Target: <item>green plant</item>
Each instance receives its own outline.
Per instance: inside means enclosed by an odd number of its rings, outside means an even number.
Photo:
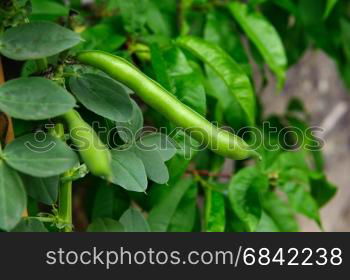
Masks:
[[[253,75],[259,75],[266,83],[269,70],[275,75],[277,92],[282,90],[286,79],[286,70],[300,59],[306,48],[319,47],[335,60],[345,82],[349,84],[350,54],[348,40],[350,36],[350,7],[348,1],[270,0],[231,1],[205,0],[141,0],[117,1],[99,0],[84,6],[78,1],[45,1],[45,5],[39,0],[7,0],[0,3],[0,48],[7,82],[0,86],[0,141],[0,229],[6,231],[201,231],[299,231],[296,214],[305,215],[322,227],[319,211],[336,193],[336,189],[326,178],[321,150],[323,140],[317,138],[308,124],[309,117],[301,100],[291,100],[284,114],[264,119],[259,100],[260,89],[253,83]],[[235,159],[234,170],[226,168]],[[5,78],[0,70],[0,82]],[[257,66],[258,73],[253,72],[253,66]]]

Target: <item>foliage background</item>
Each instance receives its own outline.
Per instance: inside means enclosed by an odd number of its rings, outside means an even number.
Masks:
[[[348,128],[350,121],[350,102],[349,91],[344,85],[343,80],[339,77],[336,66],[333,60],[319,50],[310,50],[305,54],[300,62],[289,70],[286,86],[280,97],[276,98],[268,92],[274,89],[272,83],[264,91],[262,99],[266,109],[266,114],[273,113],[282,113],[290,97],[296,97],[303,98],[307,109],[311,116],[311,124],[324,127],[324,124],[332,122],[326,129],[324,152],[326,165],[326,172],[329,178],[339,189],[336,195],[321,211],[322,220],[327,231],[350,231],[350,180],[348,174],[350,167],[350,132]],[[305,219],[301,218],[303,231],[320,231],[312,222]]]

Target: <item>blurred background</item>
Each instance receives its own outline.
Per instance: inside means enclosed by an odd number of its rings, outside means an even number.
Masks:
[[[320,126],[324,131],[322,138],[325,144],[323,148],[328,179],[338,187],[338,191],[336,195],[321,211],[321,218],[324,225],[325,231],[350,231],[350,132],[349,128],[350,118],[350,95],[340,76],[334,61],[321,51],[317,50],[309,50],[304,55],[300,62],[290,68],[287,79],[286,87],[280,95],[275,94],[275,84],[271,82],[261,95],[265,110],[266,115],[283,113],[289,100],[293,97],[298,97],[304,100],[304,105],[311,118],[310,126]],[[320,231],[314,222],[300,217],[303,231]]]

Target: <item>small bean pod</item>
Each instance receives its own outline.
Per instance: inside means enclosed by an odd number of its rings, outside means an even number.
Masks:
[[[92,127],[83,120],[77,111],[72,110],[62,115],[68,126],[70,133],[71,140],[78,149],[82,159],[92,174],[104,177],[109,178],[111,174],[111,157],[109,149],[106,146],[100,139]]]
[[[238,160],[245,159],[249,157],[260,157],[257,153],[249,148],[248,144],[241,138],[225,130],[219,128],[215,126],[196,112],[181,102],[159,84],[144,74],[133,65],[124,59],[101,51],[86,51],[78,54],[77,59],[83,63],[97,68],[108,74],[113,78],[124,84],[131,89],[147,104],[160,113],[170,121],[183,128],[192,137],[209,148],[216,153],[223,156]]]

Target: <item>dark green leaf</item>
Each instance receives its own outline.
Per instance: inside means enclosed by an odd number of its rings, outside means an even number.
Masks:
[[[88,232],[124,232],[124,228],[122,224],[115,220],[108,218],[99,218],[95,220],[88,226],[87,231]]]
[[[26,174],[37,177],[49,177],[61,174],[75,166],[79,161],[77,154],[72,150],[62,141],[52,136],[43,133],[29,134],[16,139],[8,145],[5,148],[3,157],[10,166]]]
[[[22,214],[26,207],[27,202],[25,190],[21,179],[17,172],[5,164],[7,163],[0,159],[0,229],[4,230],[9,231],[19,222]]]
[[[71,94],[53,82],[47,79],[39,77],[31,77],[29,78],[20,78],[6,82],[5,84],[0,87],[0,109],[15,118],[27,120],[41,120],[56,117],[67,112],[75,106],[75,100]]]
[[[278,79],[279,89],[283,86],[285,79],[287,63],[287,59],[283,45],[279,36],[273,25],[268,22],[260,13],[254,12],[250,12],[247,5],[239,2],[234,2],[229,5],[230,10],[237,21],[243,29],[248,37],[255,45],[271,69],[276,75]]]
[[[30,60],[43,58],[57,54],[74,46],[80,42],[80,38],[78,34],[68,29],[51,22],[33,22],[31,23],[17,26],[6,30],[0,40],[0,52],[5,56],[15,60]]]
[[[188,189],[193,183],[193,180],[189,179],[180,179],[176,184],[169,186],[164,186],[164,188],[169,188],[163,193],[163,197],[158,202],[151,210],[148,217],[148,221],[152,232],[166,232],[170,224],[172,218],[182,198]]]
[[[167,231],[172,232],[190,232],[194,229],[195,225],[195,221],[198,210],[196,206],[197,202],[197,196],[198,192],[196,184],[192,184],[187,190],[183,196],[172,218],[168,227]]]
[[[95,113],[113,121],[124,122],[128,121],[132,118],[133,107],[130,99],[124,88],[110,78],[101,75],[90,73],[86,73],[70,79],[70,88],[79,101],[87,108]]]
[[[229,187],[229,198],[233,209],[235,213],[245,224],[248,231],[255,231],[256,228],[260,220],[262,212],[261,197],[262,192],[266,191],[268,184],[268,180],[266,176],[260,173],[260,171],[255,167],[250,167],[241,169],[238,173],[234,174],[230,182]]]
[[[116,186],[111,185],[105,181],[102,181],[99,185],[96,193],[94,199],[92,210],[92,220],[99,218],[109,218],[119,220],[120,216],[129,208],[130,204],[130,200],[128,196],[125,191],[121,188]]]
[[[52,205],[56,203],[57,199],[60,180],[58,176],[43,178],[34,177],[27,175],[22,174],[22,177],[25,187],[29,196],[30,196],[37,201],[48,205]]]
[[[311,173],[309,178],[310,180],[311,190],[311,194],[312,196],[316,201],[319,207],[322,207],[327,203],[333,198],[337,191],[337,190],[336,186],[330,183],[327,179],[325,175],[321,173]]]
[[[20,221],[20,223],[11,231],[14,232],[48,232],[48,231],[42,222],[36,219],[29,218],[25,218]]]

